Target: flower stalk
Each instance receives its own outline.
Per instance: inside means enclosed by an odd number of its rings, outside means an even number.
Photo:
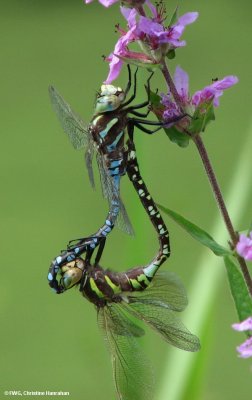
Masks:
[[[236,246],[239,238],[237,233],[235,231],[231,220],[226,206],[218,183],[209,158],[201,136],[199,134],[191,136],[195,144],[199,153],[207,175],[212,189],[217,203],[223,219],[231,239],[231,245],[232,251]],[[239,264],[250,294],[252,298],[252,281],[245,260],[237,254],[237,259]]]

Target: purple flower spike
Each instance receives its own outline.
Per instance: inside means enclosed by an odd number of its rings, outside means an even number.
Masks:
[[[171,26],[166,27],[164,24],[166,17],[166,12],[162,2],[155,7],[149,0],[145,1],[146,6],[151,10],[152,17],[143,16],[138,10],[137,3],[140,7],[144,2],[144,0],[129,0],[124,2],[135,6],[135,8],[121,7],[121,12],[127,22],[128,31],[123,31],[120,27],[116,27],[121,35],[115,47],[113,52],[107,59],[110,63],[110,70],[107,78],[106,83],[111,83],[118,75],[122,65],[122,61],[142,66],[159,65],[164,57],[172,50],[185,45],[185,41],[180,41],[180,38],[186,26],[194,22],[199,14],[195,12],[186,14],[182,16]],[[127,47],[133,42],[137,42],[140,46],[142,52],[133,52]],[[110,0],[100,0],[105,4],[110,4]]]
[[[252,261],[252,232],[250,232],[249,237],[243,234],[240,235],[239,240],[236,246],[236,250],[238,254],[246,260],[248,261]]]

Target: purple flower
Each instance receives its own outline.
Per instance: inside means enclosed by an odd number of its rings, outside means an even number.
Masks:
[[[247,319],[239,323],[236,323],[232,325],[232,328],[236,330],[237,331],[244,331],[251,330],[252,332],[252,317],[248,317]]]
[[[250,232],[249,237],[243,234],[240,235],[239,240],[236,246],[236,250],[238,254],[246,260],[251,261],[252,261],[252,232]]]
[[[180,41],[180,38],[184,30],[186,25],[193,23],[198,17],[198,13],[188,13],[178,19],[177,23],[168,28],[164,27],[163,23],[156,22],[156,17],[153,20],[146,17],[141,16],[138,23],[136,32],[139,39],[144,41],[148,43],[153,50],[157,48],[161,45],[165,43],[169,44],[169,50],[173,49],[178,47],[185,46],[186,42],[184,41]]]
[[[128,6],[134,7],[138,8],[137,7],[141,5],[146,1],[144,0],[124,0],[125,5],[127,2]],[[108,7],[121,0],[99,0],[99,1],[103,6]],[[85,3],[88,4],[92,2],[94,0],[84,0]]]
[[[252,337],[249,337],[244,343],[237,347],[237,350],[240,356],[240,357],[245,358],[252,357]],[[248,318],[240,323],[237,323],[232,325],[233,329],[237,330],[238,331],[246,331],[251,330],[252,332],[252,317],[248,317]]]
[[[99,1],[103,6],[108,7],[119,1],[120,0],[99,0]],[[92,2],[94,0],[84,0],[85,3],[88,4]]]
[[[228,76],[221,80],[218,80],[210,85],[205,87],[204,89],[195,93],[192,98],[193,102],[193,104],[197,106],[201,103],[205,102],[212,99],[213,97],[213,104],[215,107],[219,106],[219,102],[218,98],[223,94],[223,90],[224,90],[232,86],[238,82],[238,78],[235,76]]]
[[[238,78],[235,76],[228,76],[221,80],[215,81],[210,85],[199,91],[190,97],[189,90],[189,78],[187,73],[178,66],[175,71],[174,78],[174,83],[183,105],[186,112],[191,115],[195,112],[196,108],[202,105],[203,103],[213,101],[213,105],[216,107],[219,106],[219,97],[223,94],[223,90],[224,90],[232,86],[238,82]],[[166,108],[163,115],[164,120],[180,114],[179,108],[174,103],[171,93],[162,95],[162,103]]]
[[[114,51],[107,59],[110,63],[110,70],[107,78],[104,83],[108,84],[115,80],[119,74],[123,64],[123,62],[119,57],[128,57],[129,53],[127,46],[130,42],[134,41],[135,35],[135,22],[137,13],[135,9],[130,9],[121,7],[122,14],[126,17],[128,21],[128,25],[130,29],[126,32],[122,30],[117,26],[118,31],[123,35],[120,37],[115,46]]]
[[[110,71],[105,83],[111,83],[118,75],[122,66],[122,58],[126,58],[127,62],[139,60],[143,64],[158,64],[169,51],[185,45],[185,41],[180,41],[180,38],[184,30],[186,25],[190,24],[196,20],[199,14],[195,12],[185,14],[178,19],[176,23],[171,26],[165,27],[163,23],[165,19],[163,7],[161,10],[155,7],[147,0],[146,4],[150,9],[152,14],[152,18],[148,18],[139,14],[136,9],[121,7],[121,13],[127,21],[128,31],[126,32],[118,27],[119,31],[122,35],[117,42],[113,52],[107,59],[110,63]],[[140,46],[142,52],[131,52],[128,48],[129,44],[137,41]]]
[[[237,347],[237,350],[241,358],[247,358],[252,357],[252,337],[251,337],[244,342],[244,343]]]

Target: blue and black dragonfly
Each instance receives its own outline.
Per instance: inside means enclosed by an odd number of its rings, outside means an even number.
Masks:
[[[149,265],[145,267],[136,267],[125,272],[113,272],[102,268],[98,264],[94,265],[82,258],[76,258],[74,261],[67,263],[59,268],[56,278],[57,284],[60,289],[57,293],[62,293],[74,286],[78,286],[82,296],[95,305],[98,315],[98,322],[110,353],[112,364],[114,381],[118,400],[151,400],[153,392],[153,377],[151,365],[139,345],[138,339],[144,335],[144,329],[138,325],[137,320],[141,320],[155,331],[168,343],[185,351],[198,351],[200,347],[199,339],[188,330],[177,317],[175,313],[183,310],[187,304],[187,299],[184,287],[176,275],[170,272],[161,272]]]
[[[126,98],[131,87],[131,72],[128,65],[129,80],[125,91],[112,85],[102,85],[96,99],[94,115],[89,125],[85,124],[81,118],[75,113],[54,87],[50,86],[49,91],[53,107],[57,114],[62,126],[76,149],[86,147],[85,157],[88,173],[92,186],[94,186],[94,179],[92,167],[92,161],[95,152],[99,169],[103,193],[109,203],[109,211],[104,224],[93,234],[87,237],[71,241],[66,250],[53,260],[49,277],[53,286],[56,290],[55,277],[59,267],[86,252],[91,259],[94,249],[98,247],[95,263],[99,262],[107,236],[117,222],[128,234],[133,232],[130,222],[120,196],[120,178],[127,173],[135,188],[159,235],[163,232],[167,233],[167,229],[154,203],[149,194],[147,195],[147,189],[140,174],[139,167],[137,163],[135,147],[133,137],[135,127],[146,133],[152,134],[165,125],[156,121],[150,121],[146,118],[150,111],[142,113],[136,110],[149,106],[150,100],[150,81],[152,73],[147,81],[147,100],[137,105],[130,105],[136,96],[136,79],[137,69],[134,75],[134,84],[133,93],[127,101]],[[168,123],[176,122],[186,115],[180,115]],[[166,240],[169,254],[169,239],[167,234]],[[145,126],[151,126],[156,128],[150,129]]]

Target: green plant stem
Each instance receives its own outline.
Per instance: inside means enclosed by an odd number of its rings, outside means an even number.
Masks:
[[[197,148],[199,153],[206,172],[220,211],[231,239],[231,246],[234,250],[238,240],[238,236],[235,231],[226,207],[221,191],[214,172],[209,158],[205,147],[200,134],[191,136]],[[245,280],[249,291],[252,298],[252,281],[245,261],[241,256],[237,256],[238,261]]]

